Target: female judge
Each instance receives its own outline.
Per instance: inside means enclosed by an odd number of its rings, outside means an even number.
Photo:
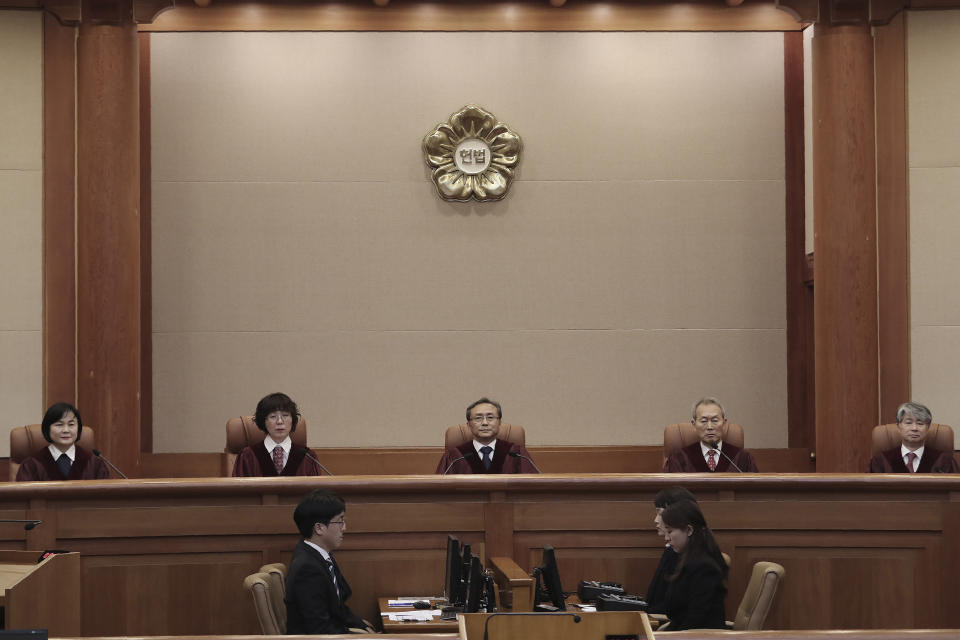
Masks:
[[[49,445],[22,462],[16,477],[16,481],[36,481],[101,479],[110,477],[109,469],[102,459],[76,444],[82,430],[82,419],[76,407],[67,403],[56,403],[46,411],[41,424],[42,433]]]
[[[727,590],[725,585],[728,569],[726,563],[697,503],[686,499],[667,506],[661,515],[665,532],[665,539],[678,554],[678,560],[675,572],[667,578],[668,584],[663,609],[670,621],[669,630],[725,628],[725,614],[724,601]]]
[[[320,476],[320,466],[310,458],[314,455],[306,448],[294,444],[290,436],[295,430],[299,419],[297,404],[285,393],[273,393],[261,399],[257,405],[254,420],[260,430],[266,434],[262,443],[245,447],[238,456],[232,473],[233,477],[284,476]]]

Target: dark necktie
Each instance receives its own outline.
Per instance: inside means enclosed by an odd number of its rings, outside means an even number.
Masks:
[[[707,465],[710,471],[715,471],[717,466],[717,461],[715,457],[716,453],[712,448],[708,453]]]
[[[906,456],[908,461],[907,466],[908,471],[911,473],[915,473],[915,468],[914,464],[916,459],[917,459],[917,455],[913,452],[909,452]]]
[[[72,464],[70,459],[66,453],[62,453],[59,457],[57,461],[57,465],[60,471],[64,478],[68,478]]]
[[[277,445],[273,451],[273,461],[277,474],[279,475],[282,473],[284,465],[283,464],[283,446]]]
[[[331,556],[327,563],[327,567],[333,579],[334,584],[338,599],[341,599],[340,586],[341,581],[340,578],[339,570],[335,562]]]
[[[486,470],[490,469],[492,463],[491,454],[493,450],[491,446],[484,446],[479,449],[482,454],[482,462]]]

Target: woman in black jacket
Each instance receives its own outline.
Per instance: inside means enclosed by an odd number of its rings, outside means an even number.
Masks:
[[[678,554],[678,560],[675,572],[667,578],[668,586],[663,609],[670,621],[669,630],[725,628],[725,614],[724,601],[727,591],[725,584],[728,570],[726,563],[697,503],[689,501],[680,501],[666,507],[661,514],[665,532],[665,539]]]

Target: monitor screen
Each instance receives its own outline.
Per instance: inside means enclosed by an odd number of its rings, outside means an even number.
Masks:
[[[554,548],[546,544],[543,549],[541,566],[533,570],[537,580],[535,600],[535,605],[544,605],[548,603],[554,610],[565,611],[565,599],[560,579]]]
[[[472,556],[470,563],[470,568],[467,577],[467,581],[466,600],[464,606],[464,613],[475,613],[479,612],[483,598],[484,588],[483,571],[478,557]]]
[[[446,554],[446,562],[444,586],[444,595],[450,605],[455,605],[462,604],[463,597],[461,588],[462,576],[461,578],[462,559],[460,549],[460,545],[458,539],[452,535],[448,535]]]

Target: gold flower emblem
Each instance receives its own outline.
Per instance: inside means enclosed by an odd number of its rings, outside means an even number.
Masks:
[[[512,181],[515,169],[518,164],[522,145],[520,137],[490,113],[477,105],[468,105],[451,115],[447,122],[437,125],[436,129],[423,139],[423,149],[426,162],[433,170],[432,177],[441,198],[451,201],[467,201],[471,198],[481,201],[496,201],[505,196]]]

